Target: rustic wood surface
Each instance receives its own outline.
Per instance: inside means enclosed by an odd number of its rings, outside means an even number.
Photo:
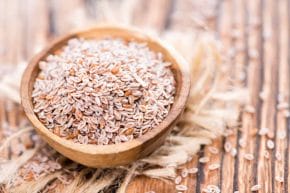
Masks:
[[[143,28],[152,28],[161,33],[166,30],[173,29],[185,30],[195,27],[205,28],[216,32],[216,36],[221,40],[226,51],[228,51],[229,61],[232,67],[228,75],[234,85],[246,85],[250,91],[249,109],[255,109],[243,112],[241,116],[241,127],[230,136],[224,139],[217,139],[211,146],[219,148],[219,154],[211,155],[210,163],[202,164],[198,163],[198,157],[210,154],[207,146],[186,166],[199,168],[198,174],[190,177],[183,181],[189,188],[188,192],[201,192],[204,187],[211,184],[219,186],[222,192],[250,192],[251,187],[256,184],[261,184],[261,189],[257,192],[290,192],[289,167],[290,169],[289,138],[290,123],[289,118],[289,107],[283,108],[283,104],[289,103],[290,83],[289,31],[290,5],[289,0],[186,0],[115,0],[105,1],[83,0],[25,0],[0,0],[0,65],[15,65],[20,62],[27,60],[47,42],[74,29],[92,25],[97,22],[102,22],[109,18],[118,22],[117,17],[124,23],[132,23]],[[140,193],[152,190],[158,193],[170,193],[176,192],[174,185],[155,179],[151,179],[144,177],[138,177],[129,185],[128,193]],[[18,125],[19,107],[11,103],[0,100],[0,120],[1,124],[0,137],[5,130],[7,124]],[[224,151],[224,146],[228,142],[237,149],[237,155],[234,157]],[[266,136],[257,135],[258,130],[264,127],[270,128],[270,133]],[[214,163],[221,163],[221,170],[210,171],[207,166]],[[271,150],[266,145],[269,140],[275,141],[275,148]],[[254,160],[249,161],[244,158],[245,153],[254,154]],[[108,13],[105,8],[120,8],[118,12]],[[13,151],[1,153],[7,156],[11,156],[18,153]],[[26,140],[29,145],[29,139],[24,137],[20,140]],[[280,177],[284,182],[278,182]],[[286,138],[281,137],[286,133]],[[128,16],[122,18],[122,14]]]

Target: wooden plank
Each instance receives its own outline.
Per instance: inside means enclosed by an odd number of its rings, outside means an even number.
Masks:
[[[133,182],[130,183],[126,191],[126,192],[130,193],[141,192],[148,192],[152,191],[160,193],[175,193],[175,187],[173,183],[167,182],[157,179],[151,179],[147,177],[143,176],[138,176],[140,177],[136,177]]]
[[[227,30],[229,34],[221,33],[225,36],[221,38],[226,42],[225,49],[228,50],[228,62],[234,66],[231,71],[231,80],[235,86],[239,87],[244,85],[246,73],[245,71],[246,67],[246,57],[245,53],[246,41],[245,27],[246,23],[245,18],[245,1],[241,0],[233,0],[230,8],[231,16],[228,17],[233,18],[227,22],[228,28]],[[238,153],[239,149],[238,140],[239,132],[238,130],[234,130],[232,135],[225,138],[224,145],[226,147],[229,143],[232,148],[229,153],[223,153],[222,176],[221,191],[233,192],[238,189],[238,185],[237,181],[238,177],[238,165],[237,156],[235,156],[235,152]],[[224,30],[225,26],[220,25],[220,31]]]
[[[235,67],[233,81],[234,85],[239,86],[244,86],[246,82],[247,72],[246,73],[247,65],[247,56],[245,50],[247,45],[246,40],[247,42],[246,31],[246,2],[242,0],[234,0],[234,10],[235,16],[233,26],[234,24],[234,28],[231,34],[234,42],[234,54],[235,52],[234,61]],[[232,160],[234,158],[227,158],[234,162],[228,170],[234,170],[234,175],[232,179],[224,177],[222,186],[222,190],[228,190],[230,187],[232,191],[239,191],[239,182],[238,184],[239,176],[239,156],[240,148],[239,143],[241,131],[239,130],[233,133],[234,134],[229,144],[234,144],[237,151],[236,157]],[[224,163],[225,170],[229,167]],[[245,138],[240,138],[243,140]]]
[[[215,139],[212,146],[220,150],[221,153],[217,154],[212,154],[207,146],[204,150],[204,156],[210,157],[210,161],[204,165],[203,169],[204,177],[203,181],[201,185],[201,189],[198,191],[202,192],[209,185],[214,185],[219,187],[220,189],[227,188],[226,190],[230,192],[233,190],[233,186],[234,164],[234,158],[229,154],[224,154],[221,150],[223,147],[223,139],[219,137],[219,138]],[[218,22],[219,26],[219,35],[223,45],[226,54],[230,53],[230,50],[232,50],[232,40],[231,35],[233,18],[233,14],[232,10],[233,6],[233,1],[223,1],[220,6]],[[229,66],[233,62],[233,58],[229,58],[225,65],[226,72],[222,72],[226,75],[230,75],[232,73],[230,69],[234,69]],[[237,136],[233,135],[224,140],[229,143],[231,143],[235,146],[236,137]],[[214,164],[220,164],[221,168],[218,170],[213,170],[212,172],[209,168]],[[217,87],[221,87],[228,83],[229,79],[224,79]]]
[[[276,22],[277,16],[277,2],[268,0],[265,3],[263,19],[264,25],[263,31],[264,45],[264,70],[263,91],[265,94],[261,110],[261,125],[260,123],[261,128],[268,128],[269,132],[267,136],[261,136],[260,142],[258,162],[257,183],[261,185],[261,192],[273,192],[274,172],[274,167],[273,163],[274,157],[274,150],[269,149],[267,144],[275,137],[275,133],[276,125],[275,126],[277,95],[278,65],[277,61],[278,57],[278,35]],[[265,157],[265,152],[269,152],[269,158]]]
[[[289,39],[288,32],[289,28],[288,13],[288,5],[286,0],[281,0],[278,5],[278,9],[279,17],[278,16],[279,32],[278,36],[279,38],[279,56],[278,63],[279,61],[278,91],[277,96],[278,100],[277,109],[278,111],[276,117],[276,135],[275,139],[276,145],[275,152],[274,173],[273,177],[275,181],[274,182],[274,188],[275,192],[286,192],[286,185],[288,178],[285,177],[288,176],[286,168],[287,150],[287,117],[284,115],[287,111],[287,107],[283,107],[287,102],[289,106],[289,78],[290,77],[289,70],[290,70],[288,61],[289,45]],[[288,113],[289,111],[289,107],[288,105]]]
[[[262,65],[261,56],[262,52],[261,47],[261,27],[259,24],[261,21],[261,1],[252,1],[250,0],[245,2],[246,4],[246,10],[249,12],[246,12],[246,25],[245,29],[246,35],[244,55],[246,64],[248,65],[247,70],[247,80],[246,80],[249,91],[250,97],[247,106],[255,109],[255,113],[249,112],[244,112],[242,115],[242,127],[240,131],[239,137],[239,141],[243,141],[246,145],[243,147],[239,147],[238,154],[238,184],[237,184],[239,192],[250,192],[251,187],[255,184],[256,170],[256,160],[250,161],[244,158],[247,155],[254,155],[256,158],[257,150],[257,140],[256,134],[259,123],[258,116],[259,118],[259,107],[260,109],[259,95],[261,88],[261,81]]]

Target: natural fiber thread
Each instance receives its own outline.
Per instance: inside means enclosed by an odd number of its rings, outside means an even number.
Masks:
[[[7,147],[12,140],[15,139],[16,139],[25,133],[28,132],[32,131],[35,128],[31,127],[28,127],[21,129],[15,133],[14,133],[7,138],[5,140],[1,145],[0,148],[0,153],[3,149],[7,148]]]

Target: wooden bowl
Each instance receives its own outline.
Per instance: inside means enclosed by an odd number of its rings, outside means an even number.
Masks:
[[[185,68],[187,65],[184,59],[170,47],[158,40],[135,29],[110,26],[101,26],[84,31],[79,31],[62,37],[53,42],[31,60],[28,65],[23,75],[21,85],[21,97],[22,105],[28,118],[35,127],[37,131],[46,142],[57,151],[70,159],[90,167],[110,167],[128,164],[151,153],[162,145],[166,137],[170,132],[173,127],[184,110],[190,89],[190,80],[188,72]],[[34,83],[39,71],[38,65],[40,61],[45,59],[49,54],[53,53],[64,46],[70,38],[101,39],[107,37],[117,37],[126,40],[131,40],[139,42],[146,42],[149,47],[154,51],[163,53],[165,59],[173,64],[172,67],[176,82],[176,90],[175,101],[168,115],[158,126],[137,139],[119,144],[104,145],[82,144],[78,144],[60,137],[54,134],[45,127],[39,120],[33,110],[32,93]]]

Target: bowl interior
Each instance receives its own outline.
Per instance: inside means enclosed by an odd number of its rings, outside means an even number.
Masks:
[[[110,154],[125,151],[131,148],[134,148],[150,140],[167,132],[171,123],[175,121],[182,112],[184,108],[189,93],[190,83],[189,76],[186,68],[186,63],[183,58],[176,53],[172,48],[158,40],[142,33],[140,31],[126,28],[114,27],[98,27],[96,28],[70,34],[60,38],[53,42],[41,52],[32,59],[24,73],[21,85],[21,97],[23,106],[27,116],[36,128],[39,133],[50,143],[50,138],[55,143],[66,147],[66,148],[75,150],[89,154]],[[159,125],[140,137],[120,144],[101,145],[83,144],[78,144],[55,135],[47,129],[45,127],[38,119],[36,115],[33,111],[33,105],[31,96],[35,80],[39,72],[38,62],[42,60],[45,60],[48,55],[52,54],[64,46],[65,46],[68,40],[74,38],[97,39],[109,38],[120,38],[126,41],[133,41],[147,43],[149,48],[156,52],[160,52],[164,55],[164,59],[172,63],[171,69],[175,77],[176,85],[175,101],[168,115]]]

